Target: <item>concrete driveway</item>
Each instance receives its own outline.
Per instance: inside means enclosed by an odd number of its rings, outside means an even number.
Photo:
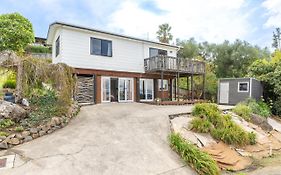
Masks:
[[[120,175],[127,174],[161,174],[165,175],[170,174],[185,174],[189,175],[194,173],[190,168],[185,166],[176,153],[171,150],[166,139],[169,133],[169,123],[168,116],[169,114],[186,112],[191,110],[191,106],[156,106],[136,103],[124,104],[115,104],[104,104],[82,107],[78,116],[66,127],[46,136],[42,137],[9,150],[10,153],[17,153],[15,164],[13,169],[0,170],[0,174],[37,175],[59,175],[63,174],[67,175],[108,174]]]
[[[168,144],[167,137],[170,131],[168,116],[170,114],[190,112],[193,106],[158,106],[135,103],[121,104],[111,104],[113,103],[82,107],[79,114],[68,126],[53,133],[42,137],[9,150],[8,153],[16,154],[14,168],[4,170],[0,170],[0,174],[35,175],[69,175],[106,174],[110,175],[137,174],[153,174],[170,175],[172,174],[191,175],[195,173],[182,162],[177,154],[171,150]],[[3,150],[0,154],[7,154]]]

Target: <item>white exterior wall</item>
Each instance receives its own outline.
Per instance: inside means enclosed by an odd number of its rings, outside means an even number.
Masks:
[[[144,73],[144,59],[149,57],[149,48],[156,48],[166,50],[169,56],[177,56],[177,48],[173,47],[165,46],[158,44],[148,43],[125,38],[116,36],[77,29],[66,27],[64,27],[60,30],[56,30],[58,31],[53,42],[53,62],[62,62],[67,64],[75,68],[93,69],[132,72]],[[90,38],[93,37],[112,41],[112,57],[93,55],[90,54]],[[54,50],[55,46],[55,41],[58,35],[60,33],[61,46],[60,55],[56,59]]]
[[[57,63],[62,62],[63,46],[62,48],[63,44],[62,37],[63,36],[62,31],[63,30],[59,29],[55,31],[54,37],[52,43],[52,59],[53,63]],[[58,56],[56,58],[56,41],[58,37],[59,35],[60,37],[60,52]]]

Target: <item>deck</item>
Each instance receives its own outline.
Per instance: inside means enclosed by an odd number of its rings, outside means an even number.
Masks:
[[[205,74],[205,63],[201,61],[193,60],[182,58],[167,56],[162,55],[158,55],[158,56],[151,57],[144,60],[145,71],[148,72],[162,72],[162,71],[166,73],[177,73],[186,74],[201,75]]]

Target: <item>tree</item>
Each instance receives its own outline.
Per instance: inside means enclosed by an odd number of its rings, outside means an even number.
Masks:
[[[273,103],[273,110],[272,110],[274,114],[281,116],[281,52],[277,50],[272,54],[272,59],[267,59],[257,60],[249,67],[248,72],[248,76],[250,77],[254,77],[262,81],[264,86],[264,96],[267,102],[271,103],[270,99]]]
[[[34,42],[34,34],[32,25],[30,21],[18,13],[12,13],[10,14],[6,14],[0,15],[0,51],[6,50],[10,50],[14,51],[18,53],[23,53],[27,45]]]
[[[281,50],[281,33],[280,28],[276,28],[276,32],[277,33],[273,32],[273,41],[272,46],[273,48]]]
[[[224,43],[217,45],[215,51],[214,56],[215,72],[218,78],[240,77],[244,77],[247,73],[248,68],[255,60],[260,59],[267,57],[269,57],[269,53],[267,49],[262,49],[257,46],[253,46],[247,42],[245,41],[237,40],[233,43],[228,42],[230,41],[225,41]]]
[[[164,24],[159,25],[159,30],[157,32],[157,37],[159,41],[165,43],[169,43],[169,40],[170,42],[173,38],[172,34],[170,33],[171,29],[171,27],[168,23],[164,23]]]
[[[196,57],[199,56],[199,49],[198,44],[195,40],[194,38],[190,38],[189,40],[185,40],[181,41],[177,39],[177,45],[183,47],[179,50],[178,55],[178,56],[183,58],[187,58],[191,59]]]

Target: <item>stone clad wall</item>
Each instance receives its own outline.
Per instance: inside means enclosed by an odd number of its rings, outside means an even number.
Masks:
[[[78,103],[93,103],[95,102],[94,97],[94,77],[92,76],[78,76],[77,79],[77,91],[75,97],[76,101],[78,101]]]

